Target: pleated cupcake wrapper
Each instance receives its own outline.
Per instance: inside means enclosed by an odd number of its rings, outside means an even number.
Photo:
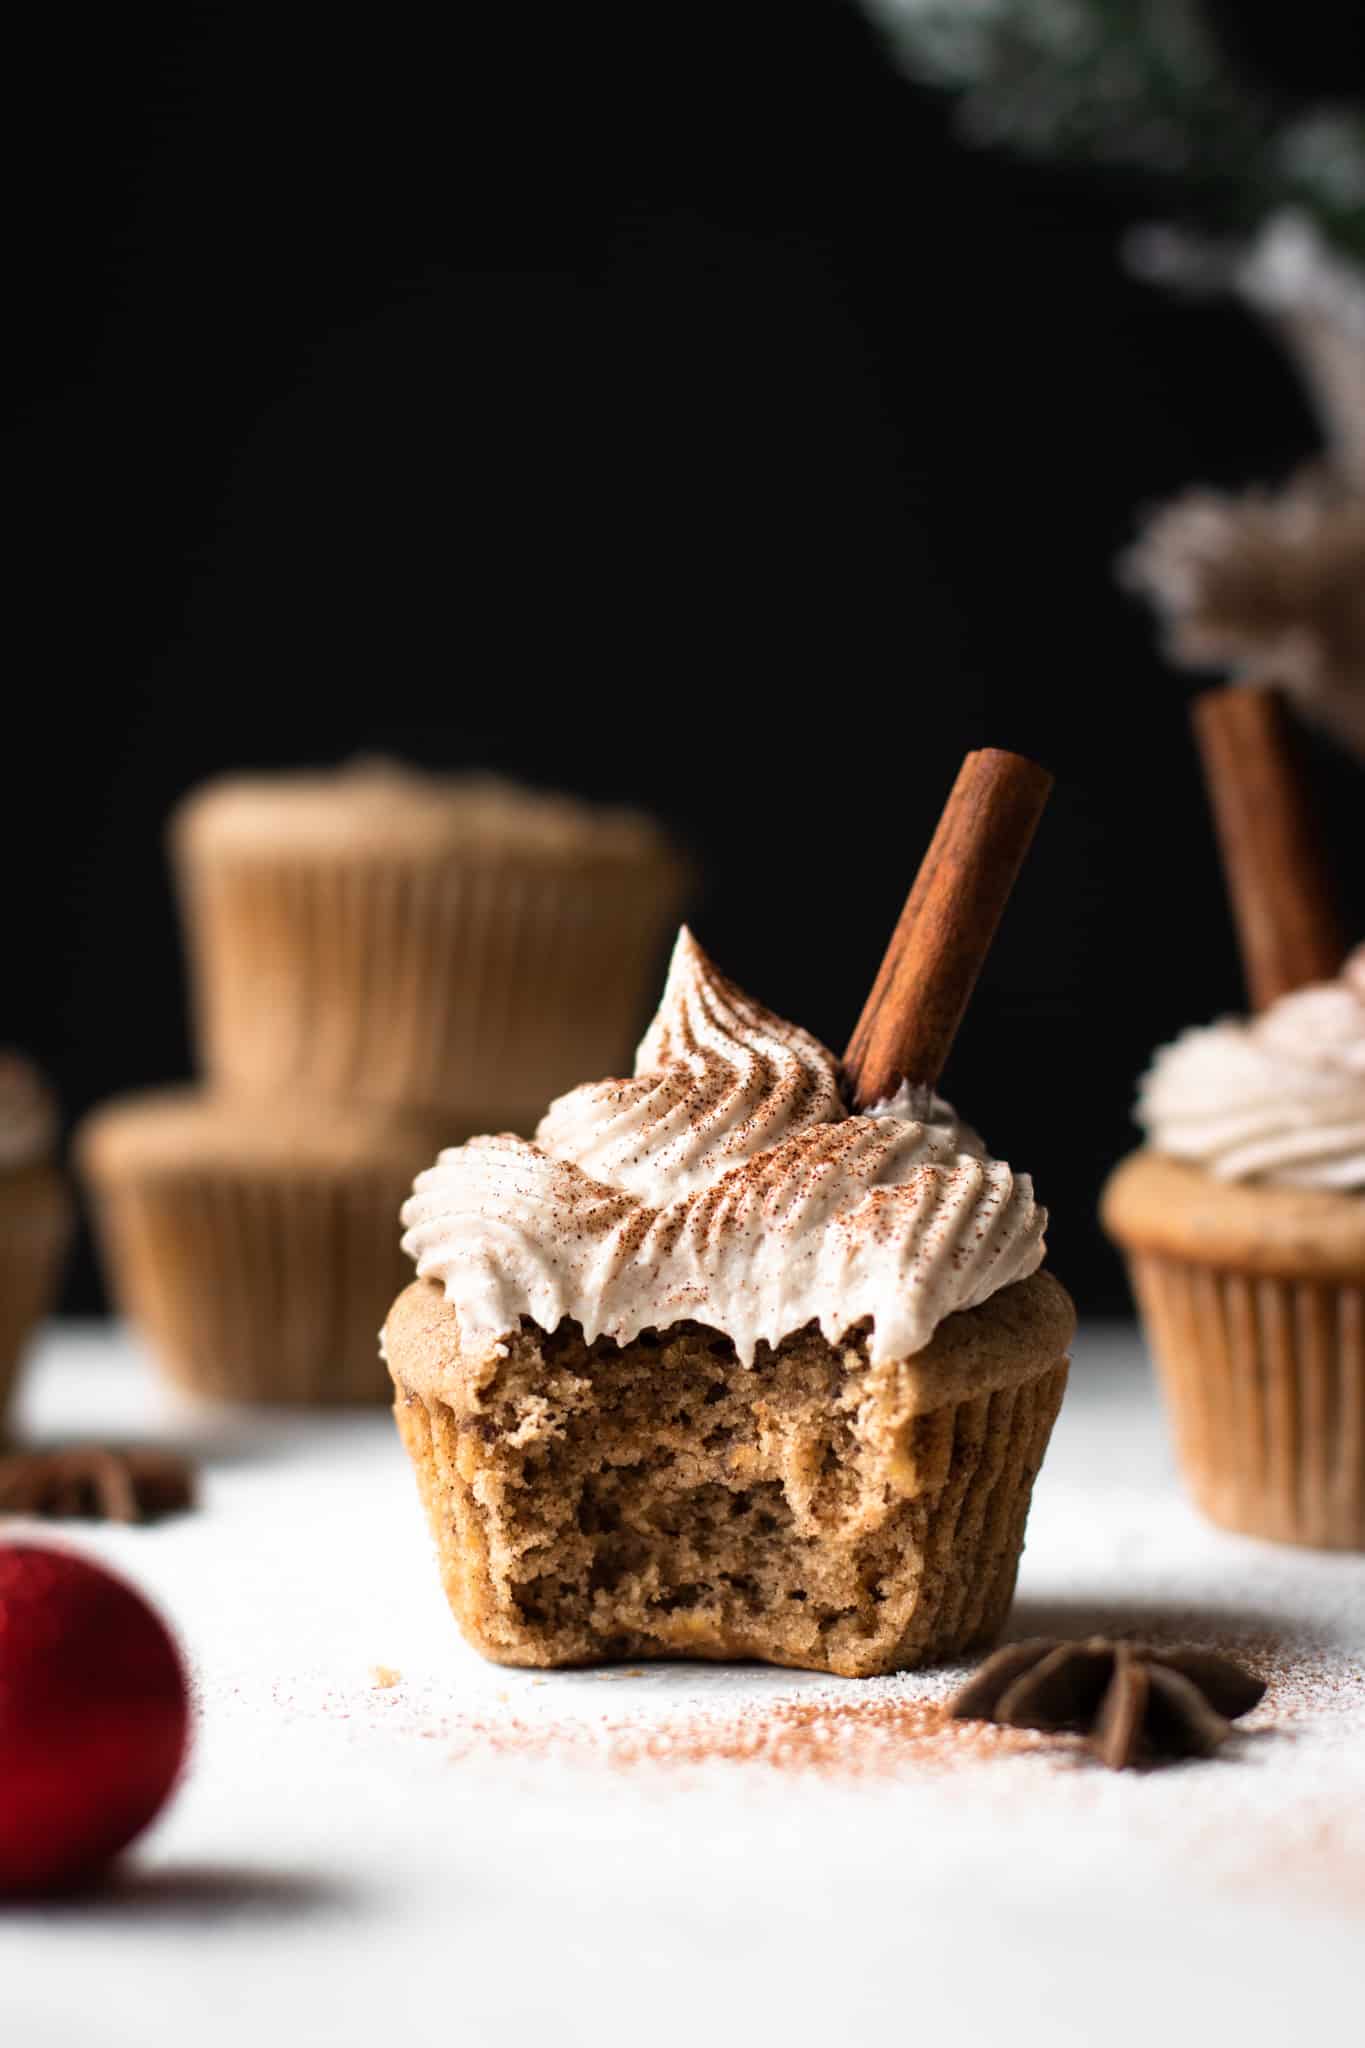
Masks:
[[[13,1205],[0,1204],[0,1435],[3,1439],[8,1409],[26,1349],[40,1322],[54,1306],[64,1258],[72,1230],[72,1202],[60,1174],[55,1168],[24,1176],[29,1185]]]
[[[1171,1415],[1180,1462],[1192,1492],[1205,1513],[1227,1528],[1275,1540],[1336,1549],[1365,1550],[1365,1288],[1355,1284],[1249,1275],[1150,1253],[1132,1252],[1130,1266]]]
[[[916,1578],[916,1597],[895,1665],[904,1669],[944,1661],[995,1640],[1012,1603],[1034,1484],[1064,1395],[1069,1365],[1064,1360],[1027,1380],[916,1418],[907,1451],[916,1471],[916,1495],[901,1506],[909,1540],[907,1571]],[[478,1437],[462,1433],[452,1408],[399,1385],[394,1409],[437,1549],[443,1585],[452,1611],[470,1642],[485,1654],[500,1655],[480,1622],[488,1539],[478,1493]],[[835,1654],[827,1669],[851,1671],[849,1659]]]
[[[287,1092],[405,1110],[536,1107],[583,1080],[626,1068],[665,941],[678,909],[682,872],[656,860],[628,870],[549,872],[521,863],[458,867],[387,860],[284,861],[181,854],[181,874],[203,1060],[214,1081],[258,1097]]]
[[[1012,1604],[1034,1484],[1048,1445],[1067,1384],[1069,1365],[1064,1361],[1040,1375],[916,1419],[915,1430],[924,1448],[911,1447],[916,1460],[941,1459],[943,1486],[929,1489],[910,1505],[923,1526],[916,1547],[924,1562],[910,1630],[902,1645],[904,1669],[944,1661],[995,1641]]]
[[[328,1404],[387,1399],[391,1387],[378,1351],[378,1336],[389,1302],[412,1272],[400,1249],[397,1215],[411,1178],[393,1170],[363,1167],[342,1172],[294,1168],[287,1175],[258,1169],[102,1174],[97,1188],[96,1213],[113,1290],[124,1313],[139,1328],[169,1376],[190,1393],[235,1401]]]

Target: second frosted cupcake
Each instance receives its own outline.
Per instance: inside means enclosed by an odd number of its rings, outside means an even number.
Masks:
[[[1339,978],[1283,996],[1250,1021],[1229,1020],[1187,1033],[1159,1055],[1142,1089],[1138,1110],[1149,1144],[1117,1169],[1104,1194],[1104,1219],[1127,1256],[1170,1406],[1182,1468],[1202,1509],[1225,1526],[1265,1537],[1332,1548],[1365,1549],[1365,955],[1354,953]]]

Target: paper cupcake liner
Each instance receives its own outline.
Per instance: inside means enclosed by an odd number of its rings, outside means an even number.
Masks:
[[[203,1063],[213,1081],[258,1097],[282,1092],[404,1110],[541,1108],[585,1076],[622,1071],[628,1064],[665,938],[679,908],[682,871],[657,859],[639,865],[548,870],[528,863],[421,863],[390,857],[279,859],[180,848],[181,877]]]
[[[331,1404],[385,1399],[389,1388],[377,1338],[389,1300],[411,1273],[399,1247],[398,1214],[410,1177],[389,1167],[325,1171],[186,1167],[180,1170],[104,1172],[96,1181],[96,1218],[113,1293],[173,1380],[193,1394],[232,1401]]]
[[[55,1167],[41,1165],[17,1169],[0,1177],[0,1437],[25,1349],[35,1329],[53,1305],[72,1226],[72,1206],[64,1180]]]
[[[1179,1461],[1195,1499],[1209,1518],[1230,1529],[1274,1540],[1332,1549],[1365,1550],[1365,1286],[1327,1279],[1296,1279],[1247,1274],[1150,1252],[1133,1251],[1128,1260],[1173,1423]]]
[[[1066,1389],[1069,1365],[1064,1361],[1040,1375],[923,1419],[947,1436],[947,1483],[924,1502],[923,1575],[911,1633],[903,1645],[902,1669],[946,1661],[995,1641],[1012,1604],[1034,1487]]]
[[[825,1668],[845,1676],[945,1662],[995,1640],[1012,1603],[1033,1489],[1065,1391],[1069,1367],[1065,1358],[1039,1375],[919,1417],[907,1448],[924,1490],[897,1510],[906,1544],[905,1570],[917,1578],[918,1598],[896,1654],[863,1667],[836,1653]],[[476,1433],[461,1429],[455,1410],[440,1400],[398,1382],[394,1410],[435,1544],[444,1590],[454,1616],[471,1645],[496,1661],[535,1663],[534,1655],[508,1655],[487,1627],[489,1519],[480,1497],[481,1445]],[[750,1654],[768,1655],[756,1644]]]

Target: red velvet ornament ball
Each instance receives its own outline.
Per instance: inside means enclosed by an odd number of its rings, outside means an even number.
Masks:
[[[91,1879],[151,1821],[169,1795],[186,1753],[189,1721],[186,1679],[177,1648],[162,1622],[138,1593],[88,1558],[23,1542],[0,1544],[0,1893],[65,1889]]]

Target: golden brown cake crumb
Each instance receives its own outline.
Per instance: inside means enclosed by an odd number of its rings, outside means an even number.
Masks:
[[[992,1640],[1010,1605],[1031,1490],[1064,1390],[1074,1315],[1064,1289],[1043,1272],[945,1320],[923,1353],[869,1365],[864,1331],[832,1346],[811,1325],[741,1366],[729,1338],[693,1322],[591,1345],[569,1320],[550,1335],[524,1320],[501,1356],[462,1357],[456,1314],[432,1282],[414,1282],[395,1303],[385,1332],[398,1423],[417,1472],[452,1608],[471,1643],[496,1662],[543,1667],[674,1656],[765,1661],[858,1677],[929,1662]]]

